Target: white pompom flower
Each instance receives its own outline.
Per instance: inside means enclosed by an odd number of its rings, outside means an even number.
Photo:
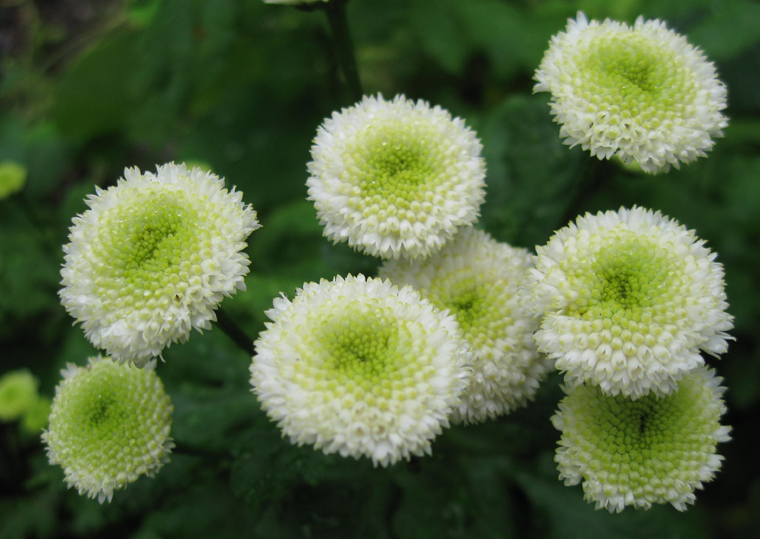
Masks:
[[[307,284],[298,290],[292,303],[286,297],[277,298],[267,316],[272,320],[255,343],[256,352],[251,367],[251,383],[262,407],[292,443],[313,445],[327,454],[336,452],[343,456],[371,458],[374,465],[386,466],[415,455],[431,454],[431,440],[449,425],[448,419],[469,379],[469,351],[453,316],[439,310],[410,287],[397,288],[388,281],[359,275]]]
[[[526,250],[495,241],[485,232],[464,226],[441,251],[421,261],[385,261],[378,274],[399,286],[410,285],[420,292],[421,296],[442,309],[448,309],[456,318],[463,335],[468,341],[473,354],[473,378],[462,396],[462,403],[452,413],[452,422],[479,423],[507,413],[526,404],[534,397],[540,382],[554,363],[537,351],[532,334],[538,327],[538,321],[523,307],[521,290],[527,282],[529,268],[533,267],[534,257]]]
[[[560,136],[571,146],[579,145],[602,160],[616,155],[626,164],[636,161],[646,173],[658,173],[705,156],[728,123],[721,111],[727,107],[725,85],[718,79],[715,68],[700,49],[689,44],[684,37],[668,29],[663,21],[638,18],[632,27],[616,21],[589,21],[582,12],[569,21],[566,30],[554,36],[536,72],[534,92],[550,91],[552,113],[561,127]]]
[[[119,364],[104,356],[91,357],[87,367],[78,367],[70,363],[62,373],[64,378],[57,387],[49,418],[49,425],[42,435],[50,463],[62,465],[68,485],[77,489],[79,494],[98,499],[100,503],[111,501],[114,491],[125,487],[143,474],[152,477],[163,464],[167,463],[174,444],[169,436],[173,410],[171,402],[155,372],[155,360],[140,368],[127,364]]]
[[[539,348],[556,360],[556,367],[566,373],[566,383],[573,385],[584,382],[600,385],[603,393],[637,398],[651,391],[663,396],[672,392],[682,375],[705,363],[701,351],[717,357],[727,350],[727,333],[733,326],[733,316],[728,315],[722,265],[715,261],[716,257],[693,232],[658,212],[635,207],[580,217],[575,222],[556,232],[545,246],[537,247],[537,267],[531,271],[529,307],[542,318],[541,326],[534,336]]]
[[[615,397],[605,396],[596,386],[579,386],[569,390],[552,419],[553,424],[562,434],[555,457],[561,477],[568,486],[582,483],[586,501],[595,503],[597,509],[605,508],[611,512],[621,512],[627,505],[648,510],[654,504],[670,503],[681,512],[696,500],[694,492],[713,479],[724,458],[716,453],[717,443],[730,440],[729,427],[719,425],[726,408],[721,397],[725,390],[711,368],[700,367],[680,380],[677,390],[666,398],[651,394],[634,401],[619,395]]]
[[[423,100],[415,102],[399,95],[387,102],[379,95],[365,98],[354,106],[335,113],[320,126],[311,151],[312,161],[307,165],[311,177],[307,180],[309,199],[314,201],[326,237],[337,243],[347,241],[349,245],[368,254],[384,258],[424,257],[440,249],[454,234],[460,226],[472,224],[477,220],[484,197],[485,162],[481,155],[481,145],[475,133],[459,118],[452,118],[449,112],[438,106],[432,108]]]
[[[61,272],[63,288],[59,292],[63,306],[82,326],[88,339],[98,348],[105,349],[114,360],[142,366],[173,342],[187,340],[191,329],[208,329],[216,317],[215,310],[224,297],[245,289],[244,280],[250,260],[243,251],[249,234],[260,227],[254,209],[242,202],[242,192],[224,189],[224,180],[199,168],[188,169],[184,166],[171,163],[157,167],[157,173],[143,172],[136,168],[128,169],[116,185],[87,197],[88,210],[74,218],[68,244],[64,246],[65,262]]]

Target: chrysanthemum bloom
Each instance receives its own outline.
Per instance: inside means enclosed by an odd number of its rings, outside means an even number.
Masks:
[[[458,227],[476,222],[484,196],[485,163],[480,155],[481,145],[474,132],[439,106],[433,108],[425,101],[414,102],[400,95],[390,102],[381,97],[367,97],[352,107],[335,113],[320,126],[311,151],[313,161],[308,164],[309,178],[307,182],[309,199],[314,201],[325,235],[334,242],[345,241],[354,248],[382,258],[423,257],[440,249],[453,235]]]
[[[528,270],[533,267],[533,258],[526,250],[495,241],[487,233],[464,226],[441,251],[421,261],[386,261],[380,269],[380,277],[388,278],[396,285],[411,285],[426,299],[455,315],[463,336],[468,340],[473,356],[473,374],[470,384],[462,396],[462,403],[454,411],[451,420],[455,422],[476,423],[504,414],[526,404],[534,396],[539,384],[553,364],[546,356],[537,352],[532,334],[538,327],[538,322],[522,305],[520,290],[527,282]]]
[[[112,499],[113,492],[136,480],[142,473],[151,476],[165,463],[174,444],[169,437],[173,407],[154,369],[154,360],[141,369],[129,364],[119,364],[105,357],[99,356],[90,359],[88,367],[80,367],[70,364],[62,372],[64,378],[57,388],[50,415],[48,428],[42,435],[51,464],[61,464],[69,487],[76,487],[79,493],[98,498],[99,502]]]
[[[726,388],[720,386],[721,378],[714,376],[714,370],[701,367],[681,378],[676,392],[663,398],[651,394],[634,401],[621,396],[607,397],[596,386],[577,386],[559,403],[559,410],[552,418],[553,425],[563,433],[555,457],[560,474],[566,485],[582,484],[586,501],[595,502],[597,509],[605,508],[612,512],[620,512],[627,506],[647,509],[654,503],[670,503],[678,510],[685,511],[686,505],[695,501],[694,491],[713,478],[723,459],[716,451],[717,442],[729,441],[729,427],[720,425],[720,418],[726,409],[721,397]]]
[[[275,299],[273,308],[265,313],[272,321],[255,343],[256,351],[251,367],[253,390],[270,418],[276,422],[293,443],[313,445],[327,454],[337,452],[343,456],[370,457],[374,464],[389,465],[403,458],[430,453],[432,439],[448,426],[448,417],[460,401],[460,394],[469,381],[469,371],[465,365],[471,359],[466,343],[462,340],[454,317],[436,308],[410,287],[397,288],[388,281],[360,276],[304,284],[292,302],[284,297]]]
[[[82,325],[87,337],[96,347],[105,349],[114,360],[143,365],[174,341],[186,341],[192,328],[207,329],[216,318],[215,310],[224,297],[245,289],[244,277],[248,272],[249,258],[242,252],[248,235],[259,226],[254,209],[242,202],[242,192],[225,190],[223,179],[197,168],[191,169],[172,163],[157,167],[157,173],[141,173],[137,168],[127,169],[117,185],[104,190],[98,189],[86,200],[90,209],[75,218],[70,234],[70,243],[64,246],[65,262],[61,272],[63,288],[59,293],[64,307]]]
[[[539,349],[556,359],[556,368],[566,372],[566,383],[573,385],[580,382],[598,383],[606,394],[622,394],[635,398],[653,391],[660,395],[670,394],[683,374],[704,363],[700,350],[716,356],[726,351],[733,318],[727,312],[722,266],[693,232],[657,212],[636,207],[581,217],[557,232],[544,247],[537,247],[537,268],[531,271],[531,296],[528,304],[544,318],[535,336]]]
[[[0,421],[11,421],[21,418],[28,409],[33,406],[38,397],[37,389],[38,383],[35,377],[26,368],[5,373],[0,379]]]
[[[684,37],[666,28],[664,21],[637,19],[633,27],[610,20],[589,22],[582,12],[574,20],[570,19],[566,30],[554,36],[535,75],[534,92],[550,91],[552,114],[561,126],[560,135],[569,146],[579,144],[593,155],[606,159],[617,154],[625,164],[635,160],[645,172],[654,173],[691,162],[713,147],[713,137],[721,137],[728,121],[721,111],[726,108],[726,88],[718,78],[714,66],[699,49],[689,44]]]

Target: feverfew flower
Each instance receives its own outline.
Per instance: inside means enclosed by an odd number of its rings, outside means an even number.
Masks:
[[[654,503],[670,503],[681,512],[695,500],[694,490],[703,488],[703,483],[712,480],[716,471],[720,468],[723,457],[716,454],[716,443],[729,441],[729,427],[719,425],[720,418],[726,409],[721,397],[726,388],[720,386],[721,378],[714,376],[714,370],[701,367],[683,377],[673,395],[661,398],[651,394],[634,401],[621,396],[607,397],[596,386],[577,386],[559,403],[559,411],[552,418],[553,425],[563,433],[555,457],[560,474],[566,485],[582,484],[586,500],[612,512],[620,512],[627,506],[648,509]]]
[[[0,421],[12,421],[21,418],[34,404],[38,397],[37,388],[38,382],[31,372],[25,369],[21,369],[5,373],[0,379]]]
[[[536,269],[532,269],[530,307],[543,318],[535,337],[539,349],[556,359],[556,368],[566,372],[566,382],[572,385],[583,382],[598,383],[605,394],[639,397],[652,391],[661,396],[671,393],[681,376],[704,363],[700,350],[715,356],[726,352],[733,317],[726,312],[727,305],[721,264],[715,262],[715,256],[693,232],[657,212],[635,208],[584,216],[555,233],[545,246],[537,248]]]
[[[721,137],[728,121],[721,111],[726,108],[726,88],[718,78],[714,66],[699,49],[689,44],[684,37],[668,29],[663,21],[638,18],[633,27],[611,20],[589,22],[582,12],[574,20],[570,19],[566,30],[554,36],[535,75],[534,92],[550,91],[552,113],[561,127],[560,136],[571,146],[579,144],[593,155],[606,159],[616,155],[626,164],[635,160],[645,172],[655,173],[693,161],[712,148],[714,137]]]
[[[345,241],[352,247],[381,258],[424,257],[440,249],[454,234],[458,227],[476,222],[484,195],[485,163],[480,155],[481,145],[474,132],[439,106],[433,108],[425,101],[414,102],[400,95],[390,102],[379,96],[366,98],[352,107],[335,113],[320,126],[311,151],[312,161],[307,165],[311,177],[307,180],[309,199],[314,201],[325,235],[334,242]]]
[[[70,231],[70,243],[64,246],[65,263],[61,272],[63,288],[59,292],[63,306],[82,325],[87,337],[96,347],[105,349],[114,360],[143,365],[174,341],[186,341],[192,328],[207,329],[216,318],[215,310],[224,297],[245,289],[244,277],[248,272],[249,258],[242,252],[250,233],[260,227],[254,209],[242,202],[242,192],[225,190],[223,179],[197,168],[190,169],[172,163],[157,167],[157,173],[141,172],[138,168],[127,169],[117,185],[104,190],[99,189],[86,200],[90,209],[75,218]]]
[[[99,502],[112,499],[113,492],[136,480],[142,473],[151,476],[165,463],[174,444],[169,437],[173,408],[171,402],[154,370],[155,362],[151,362],[141,369],[129,364],[120,364],[100,356],[89,359],[88,367],[80,367],[70,364],[62,372],[64,378],[57,388],[50,415],[48,428],[42,435],[51,464],[61,464],[69,487],[76,487],[79,493],[98,498]]]
[[[411,285],[426,299],[442,309],[448,309],[455,317],[473,353],[473,377],[462,397],[462,403],[453,411],[452,422],[478,423],[525,405],[533,398],[539,384],[553,364],[547,357],[537,352],[532,335],[539,323],[524,309],[519,291],[527,283],[528,269],[533,267],[533,257],[526,250],[495,241],[487,233],[464,226],[441,251],[421,261],[386,261],[380,269],[379,276],[390,279],[396,285]]]
[[[292,302],[284,297],[275,299],[273,308],[266,313],[271,320],[255,344],[256,351],[251,368],[253,390],[270,418],[276,422],[293,443],[313,445],[327,454],[337,452],[344,456],[372,458],[373,464],[389,465],[399,460],[430,453],[432,439],[448,426],[448,419],[469,379],[469,372],[465,365],[471,358],[453,316],[439,310],[410,287],[397,288],[388,281],[360,276],[304,284]]]

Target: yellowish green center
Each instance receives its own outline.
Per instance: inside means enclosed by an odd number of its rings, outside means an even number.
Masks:
[[[647,237],[621,233],[600,241],[604,246],[582,258],[572,257],[562,262],[561,266],[567,273],[571,288],[580,292],[580,298],[568,308],[569,314],[577,315],[586,320],[609,319],[616,323],[627,321],[641,321],[644,316],[656,314],[668,303],[667,299],[673,292],[672,287],[677,284],[678,270],[672,259],[672,255],[657,245],[654,240]]]
[[[579,386],[565,402],[578,421],[576,425],[577,431],[569,433],[581,447],[589,448],[588,462],[589,468],[588,476],[599,478],[604,482],[627,486],[634,491],[644,491],[653,484],[664,485],[699,480],[699,470],[716,450],[717,442],[713,434],[719,427],[719,409],[712,402],[713,394],[700,375],[689,375],[681,381],[677,392],[665,398],[650,394],[633,401],[621,395],[613,397],[604,396],[596,386]]]
[[[580,67],[585,72],[586,94],[590,101],[603,105],[614,114],[620,113],[622,118],[644,115],[661,115],[682,110],[686,103],[692,102],[697,90],[693,78],[682,64],[677,54],[659,42],[636,31],[620,33],[610,33],[596,38],[589,42]]]
[[[348,152],[354,155],[356,167],[351,171],[355,185],[359,186],[365,203],[383,206],[391,205],[403,210],[409,209],[413,202],[421,203],[426,200],[431,188],[440,183],[442,157],[436,134],[425,129],[410,129],[403,124],[399,125],[375,126],[363,137],[358,137],[357,144]]]
[[[349,394],[371,405],[377,404],[382,410],[391,399],[415,398],[415,391],[411,387],[435,374],[431,362],[432,351],[427,347],[424,330],[419,323],[401,318],[385,302],[364,298],[360,300],[328,302],[312,314],[314,329],[306,335],[301,349],[303,356],[293,367],[295,381],[320,391],[324,395]]]
[[[432,282],[429,290],[420,290],[421,294],[441,309],[447,309],[454,314],[464,336],[475,350],[480,350],[487,356],[493,353],[486,349],[493,345],[496,339],[506,334],[506,328],[513,323],[511,311],[505,289],[506,284],[503,280],[481,273],[466,272],[448,272]]]
[[[56,431],[59,439],[65,440],[74,459],[84,463],[112,459],[117,461],[121,445],[146,449],[154,437],[151,419],[157,411],[146,407],[146,387],[145,378],[147,373],[132,367],[121,366],[107,359],[96,364],[70,381],[56,400],[56,413],[49,428]]]
[[[94,255],[105,262],[98,266],[94,276],[95,284],[102,296],[112,302],[116,308],[113,315],[118,317],[118,309],[166,308],[169,301],[180,302],[193,279],[204,274],[200,264],[211,257],[211,231],[198,224],[208,222],[209,216],[199,214],[197,201],[188,200],[183,193],[147,189],[144,193],[132,195],[128,203],[116,206],[104,212],[97,243],[93,247]],[[116,320],[105,320],[110,324]]]

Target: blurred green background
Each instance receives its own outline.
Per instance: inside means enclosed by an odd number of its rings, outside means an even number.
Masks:
[[[104,506],[66,489],[60,467],[50,467],[38,438],[13,423],[0,423],[0,538],[136,537],[513,538],[747,538],[760,530],[760,351],[758,347],[760,240],[760,4],[747,0],[351,0],[348,15],[365,92],[423,98],[466,119],[482,139],[488,168],[487,197],[479,224],[499,240],[533,249],[579,213],[636,204],[659,210],[698,232],[724,265],[736,340],[722,360],[707,359],[725,379],[733,441],[718,446],[726,460],[720,473],[684,514],[668,506],[611,515],[583,502],[581,486],[568,488],[558,481],[553,456],[558,437],[549,420],[561,395],[558,375],[551,376],[532,405],[495,422],[447,430],[433,445],[434,456],[384,469],[288,444],[263,414],[249,388],[248,358],[217,328],[168,349],[158,370],[176,407],[172,435],[181,448],[154,479],[141,478]],[[82,365],[95,351],[58,302],[59,271],[71,218],[85,209],[84,196],[114,183],[127,165],[149,170],[169,160],[203,162],[241,191],[258,212],[263,228],[250,236],[248,290],[222,304],[253,339],[264,328],[265,312],[279,291],[291,295],[303,282],[350,272],[376,273],[377,261],[325,241],[306,193],[306,163],[317,126],[334,110],[351,104],[334,60],[325,14],[263,4],[262,0],[1,0],[0,9],[0,161],[23,164],[28,176],[24,188],[0,201],[0,373],[27,367],[41,380],[40,392],[51,397],[67,361]],[[730,125],[707,158],[664,175],[645,176],[562,145],[544,95],[532,96],[532,76],[550,39],[580,9],[590,17],[634,21],[637,15],[661,19],[707,53],[728,88]]]

